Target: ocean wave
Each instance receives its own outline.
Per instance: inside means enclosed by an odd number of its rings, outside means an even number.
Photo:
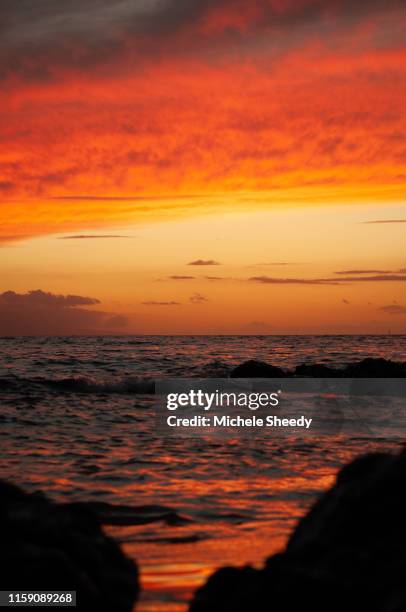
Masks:
[[[21,378],[16,376],[0,377],[0,390],[21,392],[43,387],[57,392],[66,393],[97,394],[153,394],[155,391],[155,381],[149,378],[141,378],[131,377],[117,380],[107,381],[98,381],[92,378],[84,377],[48,378],[43,377],[27,378]]]
[[[157,522],[163,522],[169,526],[182,526],[193,522],[192,518],[182,515],[176,510],[167,506],[154,505],[132,506],[126,505],[112,504],[105,502],[90,502],[74,502],[70,504],[70,507],[85,509],[96,515],[102,524],[107,525],[116,525],[123,526],[142,525]]]
[[[119,377],[111,376],[107,379],[96,378],[89,376],[60,376],[50,377],[42,376],[27,377],[10,374],[0,377],[0,390],[24,393],[45,388],[51,391],[63,393],[98,394],[155,394],[155,380],[173,378],[187,378],[191,379],[200,378],[242,378],[246,379],[253,378],[263,379],[282,378],[313,378],[320,379],[329,378],[402,379],[406,379],[406,363],[392,361],[381,358],[366,358],[360,361],[351,363],[344,368],[335,368],[321,363],[307,364],[302,364],[291,370],[281,368],[262,361],[248,360],[231,369],[227,363],[219,360],[211,361],[202,365],[176,366],[169,368],[160,368],[160,373],[156,378],[153,372],[148,375]],[[378,393],[380,387],[371,389],[374,394]]]

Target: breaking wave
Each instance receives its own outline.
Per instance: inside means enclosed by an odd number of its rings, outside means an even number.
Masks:
[[[99,394],[153,394],[155,391],[155,381],[148,378],[141,378],[131,377],[117,380],[107,381],[98,381],[92,378],[84,377],[48,378],[43,377],[27,378],[20,378],[16,376],[0,377],[0,390],[16,391],[20,392],[42,388],[64,393]]]

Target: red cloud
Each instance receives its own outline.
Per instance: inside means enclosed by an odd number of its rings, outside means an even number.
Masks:
[[[389,200],[403,197],[404,169],[403,144],[405,95],[404,84],[405,49],[401,29],[405,16],[404,2],[396,1],[352,2],[345,0],[282,2],[278,0],[231,1],[175,0],[153,4],[141,14],[138,3],[98,1],[96,20],[90,0],[53,3],[39,0],[30,3],[10,2],[0,4],[0,22],[5,24],[0,44],[0,64],[2,123],[0,138],[0,190],[2,201],[0,240],[66,231],[83,233],[124,221],[219,207],[232,207],[246,196],[251,207],[261,198],[267,202]]]

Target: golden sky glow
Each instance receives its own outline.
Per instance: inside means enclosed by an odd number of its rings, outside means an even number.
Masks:
[[[22,0],[19,12],[7,0],[0,12],[5,28],[0,44],[0,199],[0,293],[10,290],[24,295],[30,290],[95,297],[102,303],[82,308],[107,314],[87,323],[71,322],[66,331],[197,333],[406,332],[404,188],[405,182],[405,12],[401,2],[297,1],[260,0],[253,2],[103,2],[46,3]],[[0,312],[5,311],[1,334],[15,305],[11,296],[0,299]],[[332,280],[339,271],[362,270],[336,285]],[[197,259],[218,261],[220,265],[187,265]]]

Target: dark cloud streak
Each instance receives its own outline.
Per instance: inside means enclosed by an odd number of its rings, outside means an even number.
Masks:
[[[69,308],[78,306],[99,304],[101,302],[94,298],[72,295],[56,295],[49,292],[45,292],[41,290],[32,290],[25,294],[19,294],[13,291],[7,291],[1,294],[0,295],[0,304],[4,304],[16,306],[50,307],[53,308]]]
[[[406,223],[406,219],[388,219],[384,220],[379,220],[365,221],[361,223],[365,224],[399,224]]]
[[[341,284],[341,280],[333,279],[309,279],[287,278],[277,278],[265,276],[250,277],[247,281],[254,282],[263,284],[282,285],[337,285]]]
[[[380,310],[384,311],[389,314],[394,315],[399,315],[406,314],[406,307],[396,304],[390,304],[392,305],[387,305],[380,307]]]
[[[201,259],[197,259],[188,263],[187,265],[194,266],[210,266],[221,265],[220,263],[216,261],[211,259],[205,260]]]
[[[264,276],[251,277],[247,280],[250,281],[264,284],[283,285],[340,285],[345,283],[366,282],[406,282],[406,275],[392,274],[379,274],[381,275],[369,276],[343,276],[338,279],[336,278],[279,278]]]
[[[84,308],[82,307],[98,305],[100,301],[95,298],[76,295],[59,295],[39,290],[33,290],[23,294],[12,291],[7,291],[0,294],[0,334],[10,336],[37,335],[61,335],[84,334],[116,333],[126,328],[128,324],[127,318],[122,315]]]
[[[170,278],[168,279],[175,280],[192,280],[196,278],[194,276],[184,275],[172,275],[168,277]]]
[[[130,202],[135,201],[147,202],[149,201],[153,202],[155,201],[181,199],[181,200],[190,199],[200,199],[206,197],[200,194],[191,194],[155,195],[142,195],[122,196],[118,195],[112,196],[76,195],[56,196],[52,197],[51,200],[62,201],[79,201],[101,202],[105,201],[109,202],[118,201],[126,201]]]
[[[142,63],[151,58],[173,54],[210,53],[214,49],[238,46],[255,41],[261,33],[289,28],[292,40],[292,29],[300,29],[304,34],[333,24],[350,25],[360,19],[403,9],[403,0],[309,0],[286,3],[283,9],[277,0],[257,0],[253,10],[244,2],[233,0],[171,0],[149,3],[144,0],[75,0],[55,2],[48,0],[2,0],[0,7],[0,47],[2,59],[0,63],[0,78],[12,75],[35,81],[54,80],[60,67],[77,70],[108,69],[117,58],[126,56],[136,63]],[[205,27],[210,21],[217,25],[211,33]],[[236,14],[245,16],[245,23],[234,19]],[[119,63],[123,67],[130,65],[128,61]]]
[[[119,239],[123,238],[125,239],[132,238],[131,236],[119,235],[110,234],[102,235],[88,235],[82,234],[84,235],[74,235],[59,237],[60,240],[76,240],[99,239]]]
[[[349,270],[339,271],[333,272],[337,275],[345,275],[374,274],[389,274],[394,272],[395,271],[387,270],[378,270],[374,269],[368,270],[361,270],[363,269],[358,270],[354,269],[356,270]]]
[[[180,305],[180,303],[176,301],[162,301],[148,300],[150,301],[146,301],[142,302],[142,305],[147,306],[176,306]]]

